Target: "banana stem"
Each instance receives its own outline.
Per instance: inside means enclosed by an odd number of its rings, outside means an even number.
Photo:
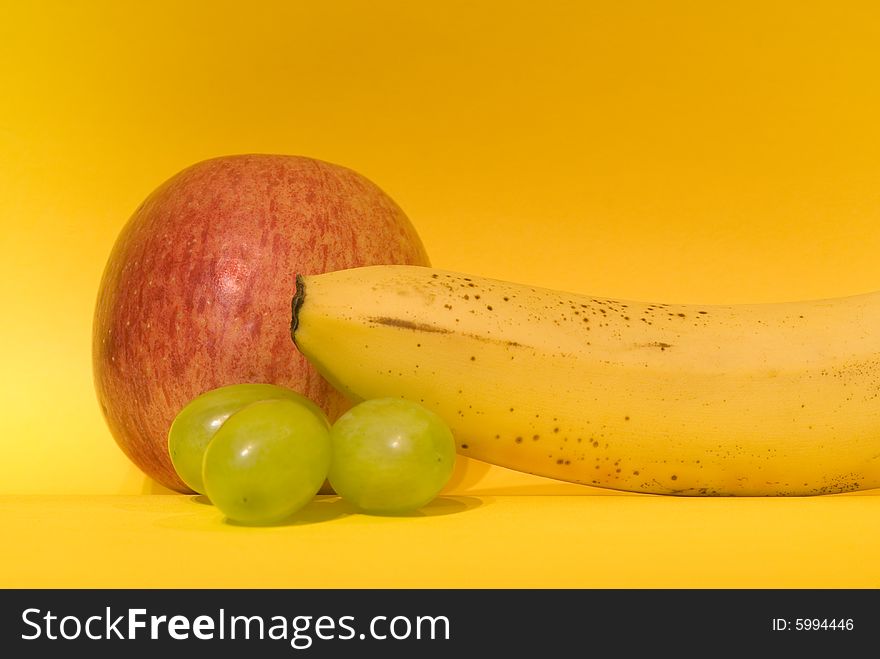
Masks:
[[[305,298],[305,287],[303,277],[298,273],[295,278],[295,292],[292,298],[291,305],[291,319],[290,332],[294,345],[296,345],[296,333],[299,323],[298,315]]]

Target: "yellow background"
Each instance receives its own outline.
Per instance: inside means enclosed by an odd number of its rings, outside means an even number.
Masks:
[[[92,311],[100,275],[117,232],[142,199],[163,180],[196,161],[224,154],[256,152],[308,155],[351,167],[372,179],[405,208],[436,266],[599,295],[671,302],[768,301],[858,293],[880,287],[880,5],[873,2],[487,2],[441,1],[209,2],[156,0],[149,3],[58,1],[0,3],[0,364],[0,510],[9,521],[6,537],[25,538],[8,554],[27,565],[17,576],[0,567],[0,584],[55,584],[124,584],[125,566],[89,558],[92,542],[81,546],[76,571],[45,546],[54,537],[98,537],[119,550],[138,544],[141,558],[177,542],[208,549],[220,532],[230,544],[291,537],[292,528],[256,531],[224,526],[213,509],[163,492],[128,463],[106,430],[93,393],[90,357]],[[875,557],[880,549],[880,497],[869,494],[783,502],[692,502],[609,494],[474,466],[441,500],[424,519],[379,520],[311,511],[310,542],[322,552],[357,533],[374,564],[370,576],[320,570],[328,585],[417,583],[410,572],[382,571],[382,548],[413,532],[425,542],[468,537],[486,561],[514,540],[518,551],[541,551],[543,533],[570,544],[562,561],[542,554],[525,571],[497,558],[484,583],[521,585],[737,585],[751,578],[752,585],[880,585]],[[440,573],[451,585],[475,583],[485,564],[448,559]],[[578,548],[595,535],[615,544],[599,559],[573,573]],[[248,586],[248,576],[203,572],[190,583]],[[624,569],[638,545],[659,557],[641,570]],[[740,552],[727,544],[744,535],[753,543]],[[527,521],[539,525],[523,537],[510,535]],[[781,515],[795,526],[782,535],[776,525]],[[306,583],[292,573],[278,585]]]

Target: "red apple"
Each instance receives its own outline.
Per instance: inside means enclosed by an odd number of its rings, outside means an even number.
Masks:
[[[351,405],[316,372],[290,341],[291,301],[297,273],[312,273],[370,264],[430,264],[422,242],[402,209],[374,183],[348,168],[305,157],[274,155],[237,155],[206,160],[179,172],[149,195],[122,229],[109,257],[99,289],[93,328],[93,370],[98,399],[114,439],[128,457],[146,474],[164,486],[182,492],[190,491],[175,473],[167,449],[167,432],[178,411],[196,395],[223,385],[250,382],[276,383],[299,391],[320,405],[333,420]]]

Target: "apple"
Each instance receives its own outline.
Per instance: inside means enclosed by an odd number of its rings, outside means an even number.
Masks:
[[[312,399],[335,421],[351,404],[316,372],[290,341],[291,301],[297,273],[308,274],[363,265],[382,264],[430,265],[417,231],[400,207],[378,186],[352,169],[312,158],[286,155],[246,154],[219,157],[194,164],[173,176],[149,195],[123,227],[111,251],[99,286],[93,326],[93,373],[98,400],[113,438],[128,458],[153,480],[174,491],[190,491],[174,471],[167,448],[168,429],[177,413],[197,395],[220,386],[239,383],[267,383],[289,387]]]

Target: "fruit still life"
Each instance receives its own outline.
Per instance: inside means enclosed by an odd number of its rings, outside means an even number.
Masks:
[[[92,339],[96,394],[113,437],[128,457],[148,476],[174,491],[203,493],[231,520],[248,524],[274,523],[295,513],[320,492],[334,492],[368,514],[402,514],[430,503],[450,479],[456,455],[567,482],[644,494],[690,496],[797,496],[831,494],[880,487],[880,355],[872,333],[880,323],[880,293],[798,302],[727,305],[689,305],[612,299],[541,288],[433,267],[415,228],[399,206],[375,184],[349,168],[300,156],[236,155],[201,162],[178,173],[151,193],[124,227],[110,255],[98,294]]]

